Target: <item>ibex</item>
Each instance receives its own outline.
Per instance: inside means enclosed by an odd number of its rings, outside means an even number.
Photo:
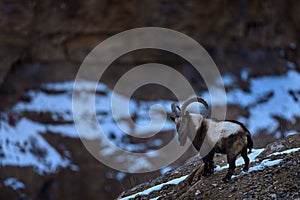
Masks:
[[[201,102],[208,110],[208,105],[206,101],[198,97],[187,100],[180,108],[176,102],[171,104],[172,113],[170,117],[176,124],[176,129],[178,133],[178,139],[181,146],[185,145],[187,138],[191,139],[194,147],[199,151],[206,137],[206,142],[214,145],[207,155],[203,157],[204,167],[203,175],[205,176],[214,172],[213,158],[215,153],[227,154],[227,161],[229,164],[229,168],[227,174],[222,180],[226,182],[230,180],[236,167],[235,162],[238,155],[241,154],[245,162],[244,171],[248,171],[249,165],[249,159],[247,155],[247,149],[249,149],[249,154],[253,146],[253,142],[249,130],[240,122],[232,120],[228,120],[220,121],[206,117],[200,114],[193,114],[186,111],[187,107],[194,102]]]

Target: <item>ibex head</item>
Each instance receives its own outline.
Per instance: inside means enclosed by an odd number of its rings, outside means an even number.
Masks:
[[[190,104],[194,102],[198,102],[202,103],[205,107],[207,109],[208,109],[208,105],[206,101],[201,98],[197,97],[195,97],[187,100],[181,107],[181,109],[177,103],[172,103],[171,105],[172,113],[170,116],[170,118],[174,121],[176,125],[176,129],[179,135],[178,134],[178,139],[181,146],[183,146],[185,145],[188,134],[187,132],[188,130],[188,125],[191,119],[191,117],[188,111],[186,111],[186,109],[188,106]]]

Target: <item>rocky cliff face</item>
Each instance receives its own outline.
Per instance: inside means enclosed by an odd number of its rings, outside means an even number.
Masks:
[[[233,72],[237,74],[243,68],[248,68],[252,70],[251,75],[272,74],[286,71],[286,60],[290,61],[299,69],[299,28],[300,20],[298,13],[300,3],[296,1],[275,2],[271,1],[245,1],[225,2],[213,1],[209,2],[201,1],[170,2],[166,1],[124,1],[118,2],[89,0],[84,2],[75,0],[53,1],[19,1],[1,2],[1,28],[0,46],[1,50],[0,81],[5,83],[18,81],[23,84],[6,85],[5,90],[19,90],[21,85],[31,87],[43,81],[53,81],[71,79],[88,52],[109,36],[132,28],[148,26],[164,27],[176,30],[188,35],[196,40],[207,49],[222,72]],[[118,70],[114,69],[112,73],[118,73],[123,68],[130,68],[132,64],[158,59],[156,55],[146,54],[142,56],[131,56],[126,59],[119,59]],[[21,74],[26,74],[27,71],[31,78],[18,80],[12,78]],[[171,56],[163,58],[159,55],[159,61],[164,62]]]
[[[64,96],[66,101],[70,103],[70,88],[63,88],[59,90],[45,88],[45,84],[69,81],[73,80],[82,61],[89,52],[102,41],[115,34],[133,28],[151,26],[170,28],[184,33],[198,41],[209,53],[228,82],[226,88],[232,101],[229,107],[228,117],[232,119],[240,118],[260,133],[254,133],[257,147],[261,147],[277,138],[299,129],[298,105],[300,96],[299,77],[300,52],[299,45],[300,18],[298,12],[300,8],[299,1],[221,1],[187,1],[177,2],[160,0],[156,1],[141,1],[137,0],[127,1],[66,0],[24,1],[0,1],[0,98],[1,141],[0,199],[17,199],[21,197],[30,199],[109,199],[117,197],[119,193],[140,183],[161,175],[161,170],[146,174],[125,174],[112,170],[95,160],[83,146],[80,140],[73,135],[77,133],[65,128],[73,125],[70,109],[61,110],[60,98]],[[167,52],[156,50],[140,50],[122,56],[111,65],[101,81],[109,90],[124,73],[138,64],[157,62],[172,66],[187,77],[198,92],[204,95],[206,87],[201,78],[196,76],[192,68],[185,60]],[[134,98],[140,100],[166,100],[166,107],[174,96],[163,88],[153,87],[146,87],[136,92]],[[153,138],[149,142],[123,137],[110,136],[117,142],[139,146],[138,150],[155,149],[164,145]],[[26,166],[17,165],[21,157],[28,154],[34,157]],[[189,157],[192,149],[173,166],[177,166]],[[265,123],[257,123],[254,119],[259,119],[260,113],[264,113]],[[41,105],[45,110],[35,110],[29,105]],[[41,166],[53,170],[40,174]],[[107,92],[99,91],[98,95],[106,99]],[[39,94],[44,94],[45,99],[38,104]],[[284,105],[278,106],[273,102],[287,102],[289,106]],[[161,137],[165,142],[170,140],[170,135]],[[48,164],[54,162],[49,156],[54,154],[56,165]],[[26,106],[16,111],[16,106],[22,104]],[[262,90],[258,89],[266,84],[271,86]],[[252,97],[242,102],[243,96]],[[101,117],[105,116],[105,112],[98,112]],[[20,126],[29,123],[35,126]],[[53,105],[51,99],[58,99]],[[172,135],[173,130],[165,130]],[[148,95],[155,90],[155,95]],[[276,79],[279,84],[273,85]],[[9,164],[3,162],[4,157]],[[267,122],[272,124],[266,127]]]

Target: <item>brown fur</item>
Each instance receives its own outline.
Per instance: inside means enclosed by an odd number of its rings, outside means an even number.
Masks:
[[[185,145],[187,137],[191,139],[194,147],[201,153],[202,149],[201,148],[208,132],[209,124],[213,121],[216,126],[213,133],[209,132],[212,134],[217,134],[215,136],[220,138],[211,150],[207,155],[203,157],[204,165],[204,169],[203,176],[212,173],[214,169],[213,158],[215,153],[220,153],[227,154],[227,161],[229,165],[228,173],[226,175],[223,179],[224,182],[230,180],[235,168],[235,161],[238,155],[241,154],[245,162],[244,171],[248,171],[249,159],[247,153],[247,147],[250,152],[253,147],[253,142],[251,138],[250,133],[246,127],[241,123],[237,121],[231,120],[224,120],[231,123],[222,123],[228,125],[226,129],[219,126],[218,121],[213,119],[205,118],[200,114],[195,118],[195,114],[192,119],[188,111],[185,110],[189,104],[197,101],[203,104],[207,109],[208,107],[207,103],[203,99],[199,98],[191,98],[185,102],[181,108],[182,113],[179,114],[176,109],[180,110],[179,106],[175,103],[172,104],[172,114],[170,117],[176,124],[176,128],[179,135],[178,137],[180,145]],[[204,144],[209,147],[211,140]],[[215,131],[220,131],[223,133],[219,133]],[[207,138],[213,138],[213,135]],[[229,124],[233,123],[237,125]]]
[[[238,155],[241,154],[245,162],[244,171],[248,171],[249,159],[247,155],[248,141],[248,135],[250,136],[248,131],[242,123],[234,121],[229,121],[240,125],[240,131],[232,134],[225,138],[221,138],[215,145],[211,151],[203,158],[204,163],[205,163],[203,175],[207,175],[213,173],[214,166],[213,161],[214,154],[217,153],[227,154],[227,161],[229,165],[228,173],[223,179],[224,182],[230,180],[235,168],[235,161]],[[196,132],[196,134],[192,135],[190,130],[189,133],[185,133],[192,141],[194,147],[199,151],[202,145],[208,130],[208,124],[205,119],[202,120],[200,128]],[[181,134],[178,138],[185,138]],[[187,127],[191,127],[188,124]],[[178,124],[175,125],[179,126]]]

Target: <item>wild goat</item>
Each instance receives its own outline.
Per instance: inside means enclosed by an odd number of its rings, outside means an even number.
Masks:
[[[214,169],[213,158],[215,153],[227,154],[227,161],[229,164],[229,169],[227,175],[222,179],[225,183],[230,180],[236,167],[235,162],[238,155],[241,154],[245,162],[244,171],[248,171],[249,165],[249,159],[247,155],[247,147],[250,153],[253,146],[253,142],[250,133],[246,127],[240,122],[231,120],[219,121],[209,118],[207,118],[200,114],[195,114],[189,113],[186,109],[192,102],[201,102],[208,110],[208,104],[202,98],[197,97],[187,100],[180,109],[177,103],[172,103],[171,107],[172,109],[172,113],[170,117],[176,124],[176,129],[178,133],[178,139],[181,146],[185,145],[187,138],[191,139],[194,147],[199,151],[202,145],[208,145],[203,142],[212,144],[211,151],[203,157],[204,167],[203,176],[213,173]]]

